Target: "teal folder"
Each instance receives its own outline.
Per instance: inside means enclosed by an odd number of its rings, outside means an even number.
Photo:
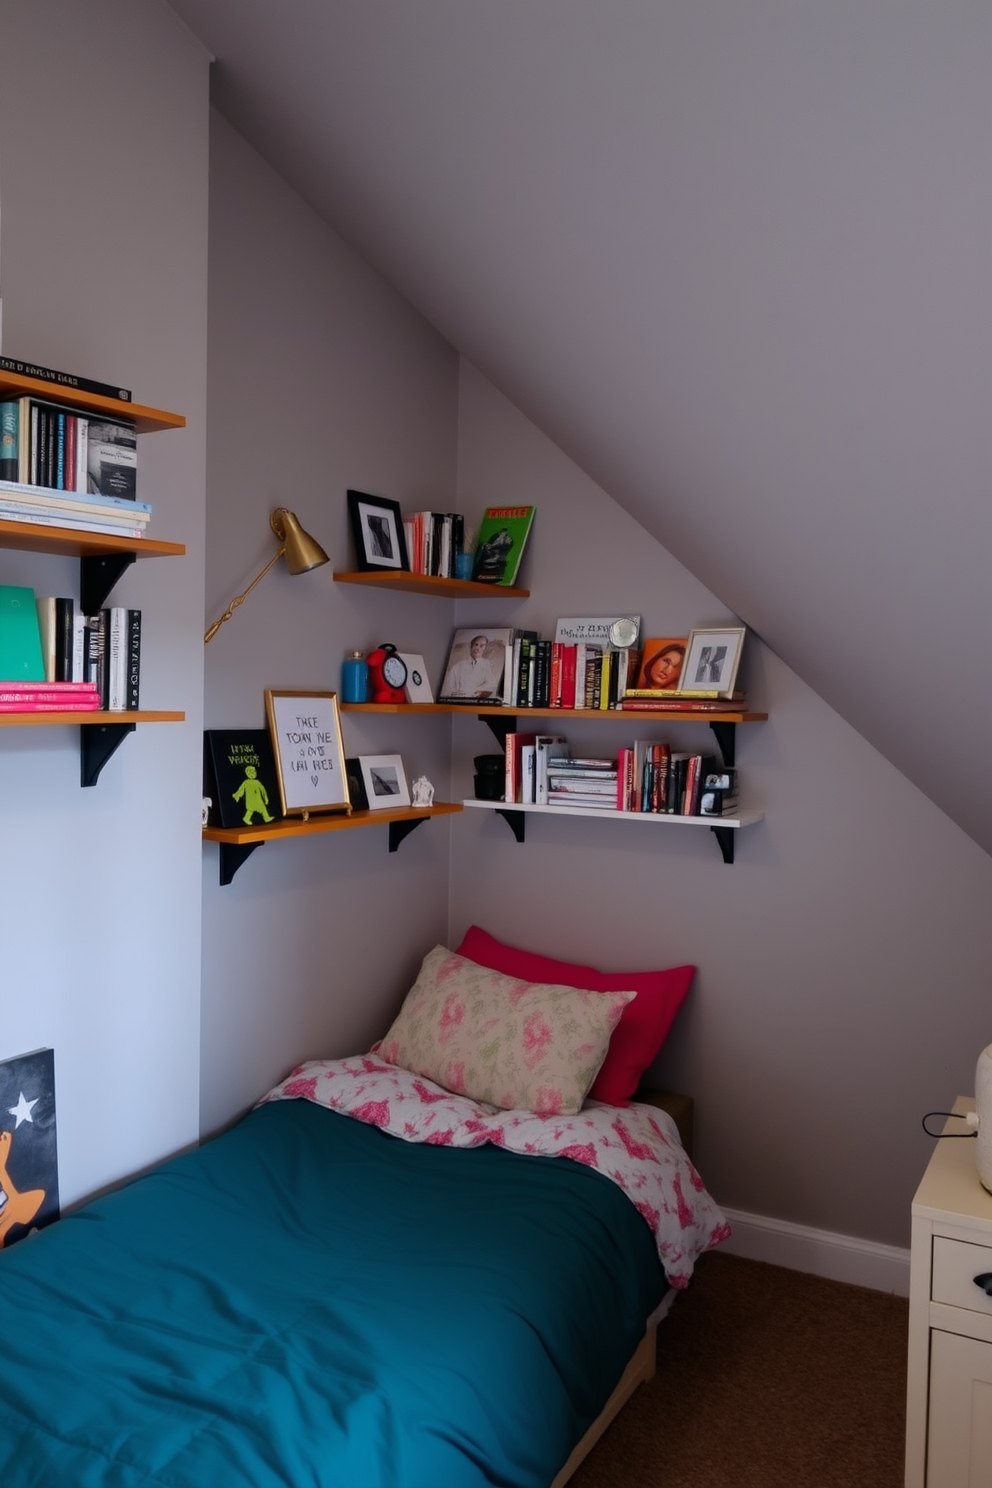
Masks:
[[[45,681],[45,673],[35,596],[33,588],[0,584],[0,681]]]

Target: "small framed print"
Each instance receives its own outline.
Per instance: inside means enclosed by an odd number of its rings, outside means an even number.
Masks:
[[[266,715],[273,749],[283,814],[308,816],[313,811],[351,811],[336,693],[265,690]]]
[[[405,571],[409,569],[401,511],[397,501],[349,489],[347,495],[350,516],[355,542],[358,571],[385,570]]]
[[[358,756],[369,811],[408,808],[411,803],[401,756],[397,755]]]
[[[434,702],[433,690],[429,680],[423,656],[410,653],[397,653],[407,668],[407,679],[405,685],[406,700],[411,703],[430,704]]]
[[[729,698],[733,696],[746,631],[745,627],[694,629],[689,634],[679,688],[679,696],[709,696]]]

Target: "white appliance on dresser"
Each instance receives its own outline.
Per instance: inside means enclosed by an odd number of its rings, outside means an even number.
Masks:
[[[992,1488],[992,1194],[979,1182],[975,1140],[939,1139],[912,1204],[906,1459],[905,1488]],[[960,1096],[952,1108],[958,1118],[946,1121],[945,1132],[966,1134],[968,1114],[975,1111],[975,1101]]]

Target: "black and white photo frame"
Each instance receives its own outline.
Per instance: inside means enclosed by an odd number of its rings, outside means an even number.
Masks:
[[[349,512],[355,542],[357,569],[363,572],[378,570],[408,571],[409,567],[401,509],[397,501],[349,489],[347,495]]]
[[[726,627],[720,628],[693,629],[689,635],[679,685],[679,695],[690,697],[699,696],[733,697],[746,631],[746,627]]]
[[[369,810],[393,810],[411,807],[411,801],[401,756],[397,754],[358,757]]]

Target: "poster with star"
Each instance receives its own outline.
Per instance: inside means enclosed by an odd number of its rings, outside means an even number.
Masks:
[[[54,1068],[54,1050],[41,1049],[0,1062],[0,1250],[59,1218],[59,1206]]]

